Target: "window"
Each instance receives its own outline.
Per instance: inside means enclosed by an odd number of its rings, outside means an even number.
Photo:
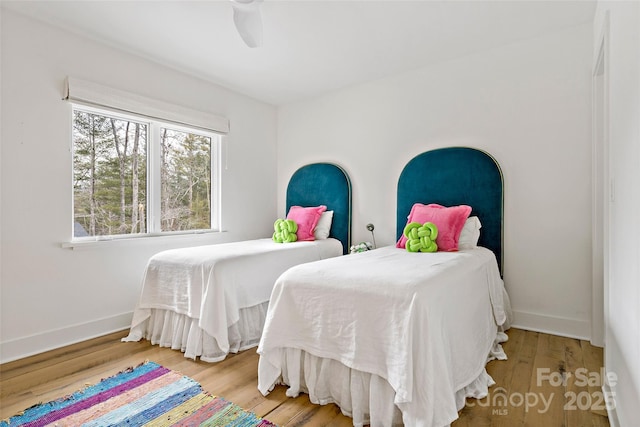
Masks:
[[[218,191],[217,166],[220,136],[215,133],[141,117],[77,105],[73,105],[73,238],[125,236],[218,229]]]

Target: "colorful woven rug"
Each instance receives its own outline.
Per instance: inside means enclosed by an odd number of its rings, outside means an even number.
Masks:
[[[255,426],[266,427],[275,425],[221,398],[213,396],[202,390],[201,385],[192,379],[152,362],[147,363],[127,370],[65,398],[31,407],[20,414],[0,423],[0,426],[43,426],[49,424],[57,426],[233,426],[251,427]]]

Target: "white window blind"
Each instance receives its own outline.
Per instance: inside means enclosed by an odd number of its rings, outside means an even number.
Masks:
[[[228,119],[220,116],[154,99],[95,83],[71,77],[68,77],[66,81],[64,99],[93,106],[109,108],[161,120],[198,128],[223,134],[228,133],[230,127]]]

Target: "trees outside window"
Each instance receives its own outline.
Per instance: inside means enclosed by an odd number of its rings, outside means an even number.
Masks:
[[[73,111],[73,168],[74,238],[109,236],[138,235],[212,229],[212,208],[217,182],[213,182],[216,149],[219,135],[158,122],[142,120],[104,111],[75,107]]]
[[[161,231],[172,231],[200,229],[209,229],[211,224],[211,137],[161,128],[161,213]]]

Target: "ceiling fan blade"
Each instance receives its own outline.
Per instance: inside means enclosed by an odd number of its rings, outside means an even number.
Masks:
[[[263,0],[231,0],[234,12],[233,17],[235,25],[239,34],[247,46],[251,48],[262,46],[262,21],[260,11],[260,4]]]

